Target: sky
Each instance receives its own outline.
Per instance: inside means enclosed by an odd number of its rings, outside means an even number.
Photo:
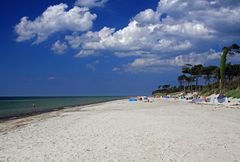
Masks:
[[[67,96],[112,95],[148,95],[161,84],[177,85],[176,76],[180,75],[182,66],[188,63],[193,64],[218,65],[222,48],[233,43],[240,43],[240,21],[239,17],[240,9],[240,0],[234,0],[149,0],[33,0],[2,0],[0,7],[0,18],[2,22],[0,26],[0,45],[1,49],[0,56],[0,96]],[[239,55],[228,59],[233,63],[240,63]]]

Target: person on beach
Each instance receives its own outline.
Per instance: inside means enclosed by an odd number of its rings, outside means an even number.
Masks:
[[[36,112],[36,104],[34,102],[32,105],[32,111],[35,112]]]

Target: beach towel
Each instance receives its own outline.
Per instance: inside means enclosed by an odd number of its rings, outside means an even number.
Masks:
[[[135,101],[137,101],[137,99],[135,98],[130,98],[129,100],[130,102]]]

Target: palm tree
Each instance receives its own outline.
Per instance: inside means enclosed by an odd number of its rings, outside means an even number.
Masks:
[[[220,67],[220,83],[219,87],[220,86],[219,88],[222,90],[223,88],[225,76],[226,65],[227,57],[228,53],[230,55],[234,55],[236,53],[240,53],[240,49],[239,51],[240,47],[236,44],[234,44],[228,47],[224,47],[223,49],[223,52],[221,56]]]

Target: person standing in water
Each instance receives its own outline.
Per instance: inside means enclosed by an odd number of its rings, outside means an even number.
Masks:
[[[36,112],[36,104],[34,102],[32,105],[32,111],[35,112]]]

